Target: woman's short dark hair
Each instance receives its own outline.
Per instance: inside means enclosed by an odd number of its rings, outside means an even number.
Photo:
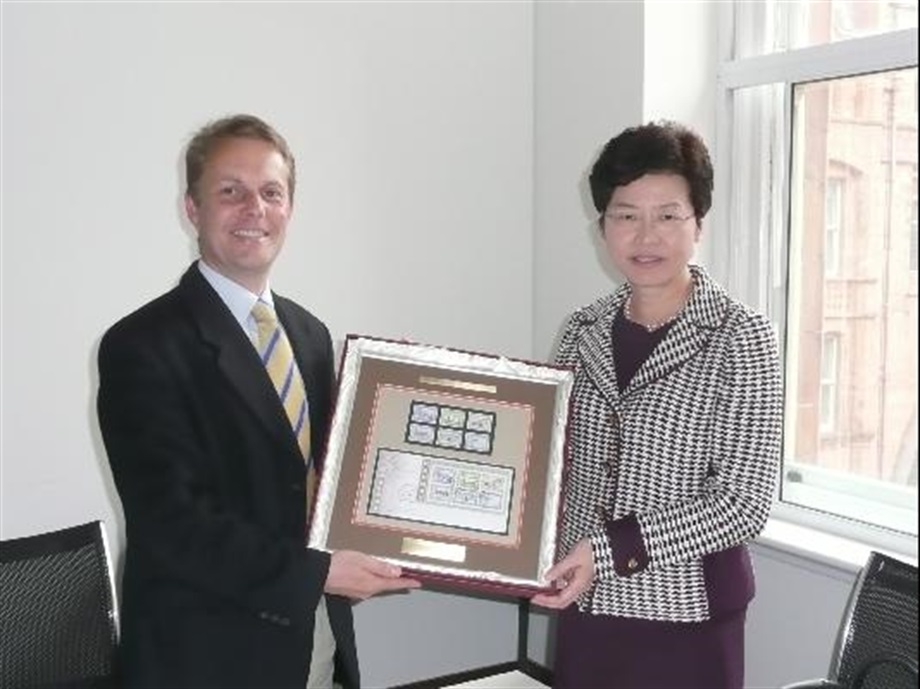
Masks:
[[[281,155],[287,166],[289,174],[288,181],[289,200],[293,200],[296,177],[295,162],[294,157],[285,139],[272,127],[256,116],[245,114],[237,114],[210,122],[196,132],[186,148],[185,158],[186,170],[186,193],[198,203],[198,185],[208,159],[220,143],[229,139],[242,138],[262,140],[272,145]]]
[[[700,136],[685,126],[669,121],[662,121],[626,129],[607,143],[593,166],[589,179],[592,197],[595,207],[600,214],[604,214],[616,187],[627,185],[647,174],[676,174],[685,178],[689,186],[691,203],[697,220],[701,220],[710,209],[713,185],[713,170],[708,151]]]

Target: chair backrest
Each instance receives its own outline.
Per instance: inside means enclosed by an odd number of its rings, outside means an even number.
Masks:
[[[917,687],[918,599],[918,567],[873,551],[862,569],[852,591],[837,644],[837,651],[829,677],[844,686],[866,689],[896,689]]]
[[[118,637],[118,620],[110,562],[103,523],[96,521],[57,531],[0,542],[0,687],[22,689],[37,687],[95,687],[112,686],[114,671],[114,654]]]

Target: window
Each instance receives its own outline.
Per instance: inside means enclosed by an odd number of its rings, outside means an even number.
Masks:
[[[840,249],[843,208],[843,183],[841,179],[832,177],[827,179],[825,192],[824,227],[823,254],[824,258],[824,276],[832,277],[837,275],[840,269]]]
[[[732,32],[723,43],[718,85],[716,188],[729,191],[714,209],[716,223],[729,228],[750,228],[745,236],[731,231],[733,245],[715,248],[715,261],[731,291],[772,316],[780,334],[786,385],[783,473],[777,513],[790,519],[904,551],[917,552],[917,473],[918,333],[916,252],[917,144],[917,0],[736,0],[722,8]]]
[[[837,426],[837,401],[839,366],[839,351],[840,339],[838,333],[824,333],[822,340],[820,367],[819,412],[819,429],[825,435],[833,433]]]
[[[734,55],[728,57],[732,60],[736,60],[791,51],[804,48],[887,34],[910,27],[917,28],[917,0],[735,0],[731,23],[734,29]]]

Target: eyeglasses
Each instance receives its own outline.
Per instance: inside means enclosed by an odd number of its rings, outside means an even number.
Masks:
[[[618,209],[605,213],[602,217],[603,223],[619,231],[636,231],[643,222],[648,222],[659,230],[675,230],[681,228],[686,221],[695,218],[695,213],[690,213],[682,216],[678,210],[670,209],[657,210],[652,212],[649,219],[635,209]]]

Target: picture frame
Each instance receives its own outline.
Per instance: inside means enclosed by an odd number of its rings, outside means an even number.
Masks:
[[[568,420],[574,373],[567,368],[435,346],[356,335],[347,336],[339,376],[338,394],[312,517],[309,546],[326,551],[357,550],[399,565],[407,575],[426,581],[520,596],[535,593],[550,586],[542,577],[555,560]]]

